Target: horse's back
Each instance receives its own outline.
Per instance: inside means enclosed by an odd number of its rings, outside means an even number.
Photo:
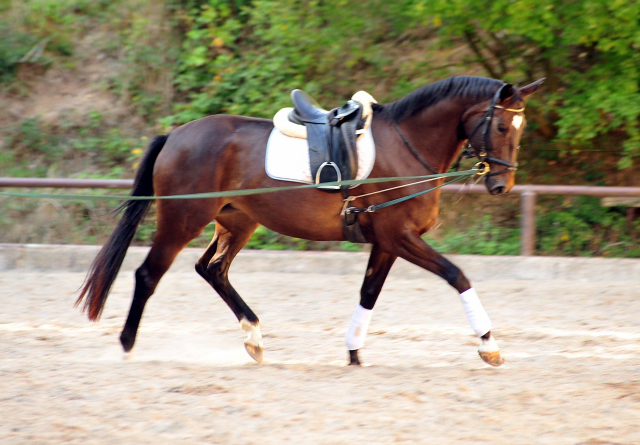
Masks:
[[[239,143],[248,138],[256,142],[263,139],[265,143],[274,125],[271,120],[241,116],[229,115],[211,115],[185,124],[177,128],[170,133],[166,146],[170,149],[210,150],[222,147],[230,143]]]
[[[199,193],[205,191],[219,190],[226,178],[240,175],[240,163],[245,171],[253,166],[263,166],[266,147],[273,125],[272,120],[230,115],[212,115],[185,124],[171,131],[163,149],[157,158],[154,170],[154,180],[156,193],[170,193],[175,194],[177,189],[190,193]]]

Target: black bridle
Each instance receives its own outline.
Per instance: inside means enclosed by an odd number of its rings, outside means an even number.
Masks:
[[[495,108],[517,113],[524,111],[524,107],[517,109],[506,108],[497,104],[504,88],[511,87],[509,84],[503,84],[495,94],[483,117],[478,121],[468,138],[468,144],[458,158],[453,168],[457,171],[462,158],[471,158],[476,156],[480,162],[476,166],[481,174],[487,177],[499,175],[518,170],[518,162],[513,163],[499,158],[493,157],[489,155],[492,150],[490,135],[490,130]],[[483,125],[482,136],[482,144],[479,151],[472,145],[471,140],[475,134]],[[490,172],[490,163],[505,166],[508,168],[498,172]]]
[[[517,162],[513,163],[496,157],[489,156],[489,152],[491,151],[490,130],[494,112],[496,108],[517,113],[524,111],[524,107],[517,109],[506,108],[497,104],[504,88],[511,87],[509,84],[503,84],[494,95],[491,102],[484,115],[478,122],[467,139],[468,141],[467,145],[460,155],[452,168],[457,171],[462,159],[468,159],[476,156],[480,161],[474,168],[482,175],[487,177],[501,175],[512,171],[516,171],[518,166]],[[434,168],[430,166],[412,145],[400,129],[395,121],[393,121],[394,127],[403,141],[405,145],[421,164],[428,170],[436,174],[438,173]],[[471,139],[484,123],[484,127],[482,133],[482,145],[479,152],[471,143]],[[491,172],[490,164],[505,165],[507,169],[497,172]]]

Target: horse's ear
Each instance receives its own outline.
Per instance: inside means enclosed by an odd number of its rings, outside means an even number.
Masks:
[[[545,78],[542,78],[526,86],[519,89],[519,92],[522,97],[525,98],[530,95],[537,91],[540,85],[544,82]]]
[[[500,91],[500,96],[499,98],[500,102],[501,102],[508,98],[512,96],[514,91],[513,85],[509,84],[504,84]]]

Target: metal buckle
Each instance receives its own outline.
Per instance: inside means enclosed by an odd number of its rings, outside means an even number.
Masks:
[[[472,168],[477,171],[477,175],[483,176],[489,173],[490,171],[490,167],[489,163],[482,161],[484,162],[479,162]]]

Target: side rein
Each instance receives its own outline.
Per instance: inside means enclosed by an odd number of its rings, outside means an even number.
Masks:
[[[471,158],[475,156],[480,160],[478,168],[484,167],[489,171],[483,176],[488,177],[504,174],[512,171],[516,171],[518,166],[517,162],[513,163],[496,157],[488,156],[491,150],[490,133],[491,123],[493,119],[493,115],[496,108],[502,109],[512,112],[522,112],[526,108],[513,109],[496,104],[505,88],[511,88],[510,84],[503,84],[495,94],[484,116],[478,122],[468,137],[468,144],[458,158],[453,168],[457,171],[462,158]],[[482,144],[479,151],[471,143],[472,138],[482,125],[484,125],[482,133]],[[507,169],[497,172],[490,172],[490,164],[506,165]]]

